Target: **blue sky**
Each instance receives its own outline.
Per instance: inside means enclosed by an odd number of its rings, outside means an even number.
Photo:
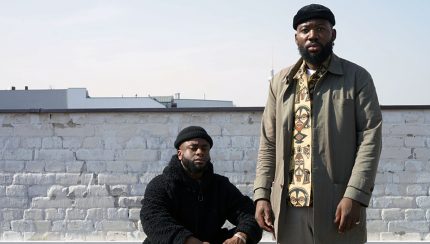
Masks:
[[[26,85],[31,89],[86,87],[92,97],[148,96],[181,94],[181,98],[231,100],[238,106],[264,106],[267,95],[268,79],[272,65],[276,72],[299,59],[291,20],[299,8],[312,1],[282,0],[158,0],[102,0],[38,0],[16,1],[0,0],[0,82],[0,89],[9,89],[12,85],[22,90]],[[430,85],[425,58],[430,57],[430,27],[430,0],[373,0],[350,1],[334,0],[318,2],[332,9],[336,17],[337,38],[334,49],[335,53],[364,67],[372,74],[381,104],[390,105],[430,104],[429,91]]]

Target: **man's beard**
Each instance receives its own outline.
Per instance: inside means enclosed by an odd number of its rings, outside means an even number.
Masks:
[[[188,172],[194,174],[203,173],[208,167],[209,158],[207,161],[203,166],[201,165],[197,165],[191,160],[184,157],[183,156],[182,161],[181,159],[182,164]]]
[[[322,64],[333,52],[333,41],[329,41],[324,47],[321,43],[317,42],[315,43],[319,44],[322,47],[320,52],[319,52],[315,54],[309,53],[307,49],[303,46],[298,47],[300,55],[301,55],[304,60],[308,63],[318,66]]]

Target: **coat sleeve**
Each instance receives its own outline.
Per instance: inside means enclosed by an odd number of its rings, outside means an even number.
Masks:
[[[174,243],[183,244],[188,237],[193,235],[192,233],[174,219],[171,212],[172,206],[171,208],[172,203],[166,189],[166,183],[162,180],[162,176],[156,176],[148,185],[145,192],[141,210],[140,215],[142,226],[145,233],[151,244],[152,243]]]
[[[261,240],[262,236],[262,231],[254,217],[255,207],[252,201],[248,196],[244,196],[237,188],[226,179],[225,185],[226,191],[228,195],[226,199],[228,204],[227,219],[229,222],[236,226],[236,232],[242,232],[247,234],[248,238],[247,243],[257,243]]]
[[[262,120],[260,130],[260,141],[256,169],[256,176],[254,184],[254,194],[253,198],[255,202],[260,199],[270,200],[272,181],[273,183],[276,167],[276,95],[276,91],[274,83],[275,77],[270,83],[267,101],[265,107],[262,117]]]
[[[375,88],[371,76],[367,71],[363,70],[357,77],[367,82],[360,83],[364,84],[356,90],[358,93],[355,100],[357,144],[357,152],[353,169],[344,196],[355,200],[359,202],[364,206],[368,206],[373,189],[382,145],[382,116]]]

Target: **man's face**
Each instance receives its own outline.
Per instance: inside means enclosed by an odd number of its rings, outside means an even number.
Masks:
[[[332,27],[329,21],[322,19],[312,19],[298,25],[297,30],[295,36],[296,43],[298,47],[300,54],[306,62],[316,66],[318,66],[324,62],[332,53],[333,43],[336,37],[336,31]]]
[[[186,170],[190,173],[195,174],[201,173],[205,171],[207,167],[207,164],[210,160],[210,144],[204,139],[199,138],[195,138],[188,141],[183,142],[180,146],[178,150],[178,157],[181,161]]]

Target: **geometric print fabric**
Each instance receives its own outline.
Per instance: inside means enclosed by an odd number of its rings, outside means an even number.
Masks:
[[[308,85],[307,76],[303,75],[296,86],[294,108],[294,128],[292,144],[292,155],[290,171],[289,197],[291,206],[298,207],[306,207],[310,205],[311,193],[312,192],[311,185],[311,161],[312,163],[311,156],[312,131],[311,120],[311,102]]]
[[[328,64],[330,60],[329,58],[309,78],[305,71],[305,61],[295,77],[297,81],[297,83],[295,94],[294,109],[294,127],[292,145],[292,157],[290,161],[289,175],[290,180],[288,188],[289,194],[289,205],[297,207],[306,207],[312,205],[312,171],[311,173],[312,165],[312,102],[315,85],[321,80],[326,73]]]

